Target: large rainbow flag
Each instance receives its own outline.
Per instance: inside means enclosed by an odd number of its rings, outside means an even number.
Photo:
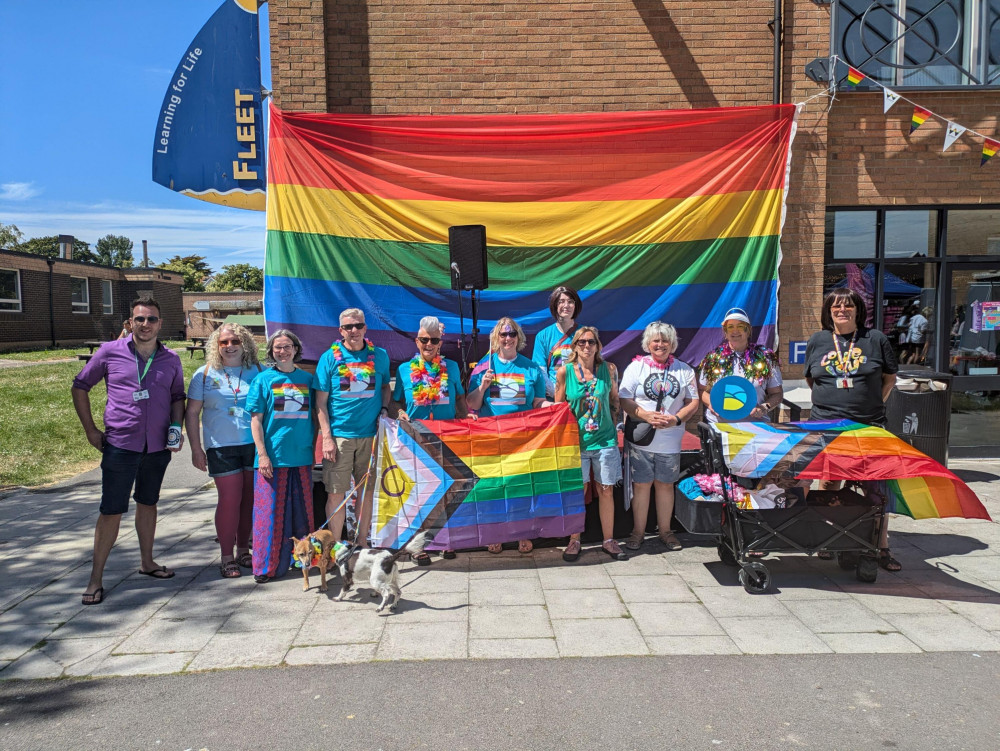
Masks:
[[[744,422],[727,424],[717,423],[710,426],[721,436],[724,460],[731,473],[739,477],[758,478],[771,474],[787,478],[886,481],[889,490],[890,504],[888,511],[908,515],[916,519],[950,517],[990,519],[988,512],[975,494],[964,482],[942,465],[884,429],[843,420],[776,424]]]
[[[432,548],[460,549],[539,537],[560,537],[584,530],[585,515],[577,422],[565,403],[551,407],[498,417],[450,421],[415,420],[410,422],[382,419],[378,436],[377,476],[372,518],[371,536],[373,547],[401,548],[421,529],[436,532]]]
[[[338,312],[349,306],[365,310],[371,338],[399,362],[413,355],[413,337],[422,316],[435,314],[444,322],[450,342],[459,334],[458,297],[451,289],[448,226],[483,223],[487,230],[490,285],[481,298],[479,317],[486,330],[502,315],[515,316],[530,335],[552,322],[547,299],[554,286],[567,283],[580,291],[585,303],[579,322],[598,326],[607,354],[628,358],[638,350],[642,328],[652,320],[666,320],[679,330],[682,358],[693,363],[721,341],[720,320],[728,308],[743,307],[759,328],[758,342],[773,344],[777,313],[779,246],[795,108],[790,105],[745,108],[553,115],[392,116],[290,113],[270,108],[265,313],[269,330],[286,326],[302,337],[306,357],[317,358],[338,336]]]

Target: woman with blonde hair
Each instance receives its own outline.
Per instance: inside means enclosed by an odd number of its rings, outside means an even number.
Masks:
[[[261,370],[257,356],[257,347],[249,330],[238,324],[224,324],[207,339],[205,365],[196,371],[190,380],[185,420],[191,448],[193,466],[202,471],[207,471],[216,484],[218,495],[215,523],[221,551],[221,575],[225,578],[241,577],[240,568],[252,568],[252,558],[249,552],[253,505],[253,473],[255,452],[246,400],[253,380]]]

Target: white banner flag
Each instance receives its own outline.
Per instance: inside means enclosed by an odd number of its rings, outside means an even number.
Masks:
[[[943,151],[945,151],[967,130],[966,127],[960,125],[949,121],[946,132]]]
[[[884,114],[888,112],[891,107],[900,99],[900,95],[897,94],[889,89],[884,87],[883,89],[884,99]]]

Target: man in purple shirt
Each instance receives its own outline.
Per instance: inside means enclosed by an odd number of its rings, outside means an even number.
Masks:
[[[103,599],[102,575],[108,556],[118,534],[122,515],[128,508],[129,496],[134,484],[136,505],[135,522],[141,557],[140,573],[162,579],[174,577],[174,572],[155,563],[153,551],[160,486],[172,452],[180,450],[182,439],[168,448],[168,430],[175,426],[178,437],[183,416],[185,395],[182,367],[178,355],[157,341],[161,323],[159,303],[148,297],[132,301],[132,335],[103,344],[74,380],[72,394],[74,406],[90,443],[102,453],[102,499],[95,534],[92,574],[82,600],[85,605],[99,604]],[[99,430],[92,419],[89,390],[101,380],[106,380],[108,397],[104,417],[105,432]]]

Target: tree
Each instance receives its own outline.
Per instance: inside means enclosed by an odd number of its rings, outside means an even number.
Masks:
[[[182,274],[184,280],[183,291],[196,292],[205,290],[205,279],[213,273],[208,265],[205,257],[198,255],[181,256],[177,255],[160,264],[158,268],[169,270]]]
[[[263,291],[263,269],[250,264],[242,263],[223,266],[221,272],[215,275],[206,287],[208,291],[222,292],[235,291]]]
[[[23,234],[15,224],[5,225],[0,223],[0,248],[15,250],[19,249],[20,244],[23,238]]]
[[[17,250],[50,258],[59,258],[59,250],[58,235],[32,238],[18,245]],[[90,249],[90,244],[75,238],[73,249],[73,260],[90,263],[95,262],[96,256]]]
[[[134,268],[133,250],[134,244],[128,237],[109,234],[96,241],[96,263],[121,268]]]

